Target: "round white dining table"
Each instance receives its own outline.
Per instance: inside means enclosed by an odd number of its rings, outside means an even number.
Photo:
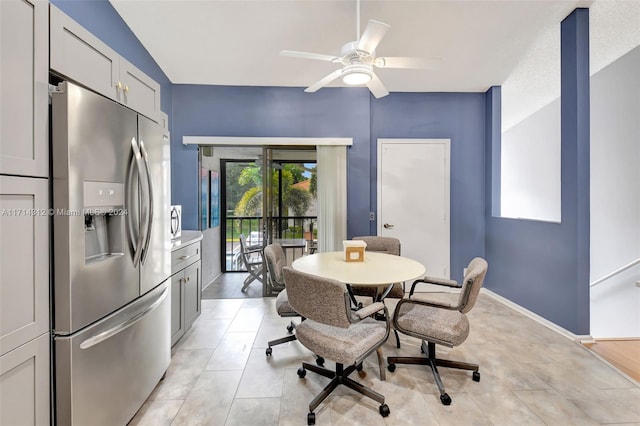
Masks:
[[[394,283],[416,279],[424,276],[425,268],[421,263],[409,258],[383,253],[365,251],[364,262],[348,262],[344,260],[344,253],[340,251],[318,253],[301,257],[292,262],[292,267],[299,271],[323,277],[337,280],[354,287],[358,286],[387,285]]]

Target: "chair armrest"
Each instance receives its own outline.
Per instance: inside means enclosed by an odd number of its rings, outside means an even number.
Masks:
[[[250,246],[246,247],[246,253],[251,253],[260,252],[264,249],[263,248],[261,245],[257,245],[255,246]]]
[[[384,303],[380,302],[376,302],[372,304],[365,307],[354,312],[357,317],[361,320],[375,313],[384,309],[385,309],[385,307]]]
[[[425,276],[424,278],[413,281],[409,295],[410,298],[413,294],[418,283],[423,283],[435,285],[444,286],[452,288],[462,288],[456,281],[452,280],[445,279]]]
[[[396,306],[396,312],[399,312],[399,307],[403,304],[407,303],[416,305],[429,306],[443,309],[452,310],[459,310],[459,307],[455,306],[452,306],[448,304],[443,304],[433,301],[422,300],[416,299],[401,299]]]

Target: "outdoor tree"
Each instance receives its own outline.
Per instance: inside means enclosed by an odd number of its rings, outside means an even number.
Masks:
[[[303,216],[310,206],[312,197],[310,193],[306,191],[292,186],[296,183],[306,180],[305,172],[304,168],[297,164],[289,163],[283,165],[281,169],[272,169],[272,183],[271,192],[274,199],[279,199],[279,179],[282,179],[282,198],[283,206],[285,211],[281,212],[284,216],[289,210],[298,216]],[[245,164],[238,177],[238,185],[246,189],[235,206],[235,212],[236,216],[254,216],[261,215],[262,211],[262,170],[258,165],[250,164]]]

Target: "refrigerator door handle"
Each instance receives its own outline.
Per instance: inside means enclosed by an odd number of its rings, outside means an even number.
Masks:
[[[153,185],[151,177],[151,171],[147,152],[145,148],[143,140],[141,138],[140,143],[140,149],[145,166],[149,192],[148,207],[148,217],[143,253],[141,262],[145,263],[146,259],[149,249],[149,244],[151,236],[151,231],[153,223],[154,215],[154,206]]]
[[[142,177],[143,167],[142,156],[135,137],[131,138],[131,144],[134,155],[132,162],[133,161],[137,167],[138,183]],[[137,242],[134,246],[134,256],[133,261],[134,267],[137,267],[141,260],[143,245],[144,237],[142,232],[138,232]],[[134,231],[132,219],[130,213],[129,218],[129,232],[133,242],[137,240],[133,236]]]
[[[149,305],[146,309],[125,321],[91,337],[88,338],[80,344],[80,349],[88,349],[104,341],[125,330],[136,323],[156,309],[161,305],[168,295],[168,288],[165,288],[162,293],[158,296],[154,302]]]

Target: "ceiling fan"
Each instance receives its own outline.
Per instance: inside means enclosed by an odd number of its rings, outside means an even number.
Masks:
[[[359,28],[360,16],[360,0],[357,0],[357,12],[356,23],[358,40],[349,42],[342,46],[340,56],[333,56],[324,54],[286,50],[280,52],[281,56],[327,61],[342,65],[340,69],[336,70],[305,89],[305,92],[313,93],[341,76],[344,83],[350,85],[361,85],[365,84],[377,99],[389,95],[388,91],[373,71],[374,68],[393,68],[416,69],[430,68],[430,62],[423,58],[405,57],[375,57],[375,50],[389,30],[390,25],[374,20],[369,20],[361,37]]]

